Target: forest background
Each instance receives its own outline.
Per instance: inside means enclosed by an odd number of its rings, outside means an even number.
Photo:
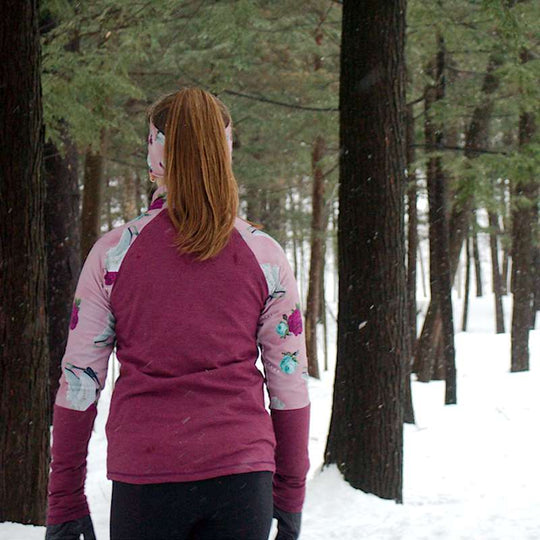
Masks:
[[[261,225],[288,250],[305,300],[306,330],[312,376],[317,378],[329,359],[317,355],[317,339],[326,343],[324,265],[327,253],[337,258],[340,139],[339,105],[342,2],[332,1],[149,1],[100,0],[90,3],[42,1],[39,16],[41,47],[40,78],[43,90],[45,231],[47,268],[46,309],[50,358],[50,404],[56,389],[77,277],[87,252],[100,234],[136,217],[147,206],[151,190],[146,167],[147,108],[156,99],[185,85],[198,85],[217,94],[230,108],[234,124],[234,170],[241,188],[241,215]],[[419,380],[446,379],[451,390],[451,348],[442,300],[438,309],[444,313],[417,339],[416,268],[428,262],[415,260],[421,240],[448,243],[442,267],[452,282],[459,260],[479,261],[474,239],[480,231],[490,234],[498,332],[503,330],[502,297],[513,289],[512,272],[520,255],[525,302],[514,332],[528,335],[540,302],[538,262],[538,134],[535,124],[540,102],[539,77],[540,7],[535,1],[477,0],[449,0],[430,2],[408,1],[406,13],[406,104],[400,126],[407,151],[402,203],[407,206],[407,288],[402,291],[408,314],[406,366],[410,363]],[[430,200],[430,175],[444,184],[443,214],[448,239],[433,238],[435,218],[425,211],[416,212],[418,199]],[[511,368],[516,371],[528,369],[528,350],[518,338]],[[43,509],[39,504],[18,519],[25,522],[41,523]],[[432,298],[441,293],[436,267],[431,260]],[[383,497],[400,500],[397,482]],[[517,252],[518,240],[528,238],[527,253]],[[404,406],[405,420],[414,421],[411,404]],[[474,212],[486,213],[489,223],[479,224]],[[481,272],[476,271],[476,293],[482,294]],[[2,388],[2,407],[8,408],[6,397],[14,390]],[[377,482],[368,480],[367,490],[377,492]],[[8,363],[3,364],[3,382],[7,386]]]

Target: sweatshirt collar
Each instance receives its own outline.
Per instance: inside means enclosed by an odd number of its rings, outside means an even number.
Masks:
[[[150,210],[162,208],[166,202],[167,194],[166,186],[160,184],[157,188],[153,194],[150,206],[149,207]]]

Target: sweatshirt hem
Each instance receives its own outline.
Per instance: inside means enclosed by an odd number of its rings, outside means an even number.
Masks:
[[[265,471],[275,473],[275,464],[272,460],[267,462],[262,461],[227,467],[218,467],[195,472],[175,472],[157,473],[140,475],[111,471],[107,473],[107,478],[111,480],[116,481],[134,484],[147,484],[160,483],[197,481],[236,474]]]

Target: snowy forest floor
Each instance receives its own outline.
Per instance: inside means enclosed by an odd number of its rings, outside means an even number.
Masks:
[[[310,451],[311,463],[301,538],[305,540],[331,539],[352,540],[540,540],[540,468],[538,464],[540,453],[540,392],[540,321],[530,337],[531,372],[510,374],[510,334],[495,335],[492,295],[471,299],[468,333],[456,333],[458,384],[458,405],[444,407],[444,382],[413,383],[413,398],[417,424],[404,426],[404,505],[399,505],[353,489],[343,480],[335,467],[321,468],[329,421],[331,415],[335,327],[329,331],[329,368],[320,381],[310,380],[312,415]],[[104,427],[109,405],[111,386],[110,381],[99,404],[99,412],[89,450],[87,492],[98,540],[108,540],[108,516],[110,500],[110,483],[105,476],[106,445]],[[44,528],[5,523],[0,525],[0,540],[31,540],[44,538]],[[511,303],[505,298],[506,328],[510,326]],[[461,318],[461,301],[454,299],[455,320]]]

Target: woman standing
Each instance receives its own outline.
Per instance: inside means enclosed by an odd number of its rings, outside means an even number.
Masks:
[[[51,540],[94,537],[84,490],[87,448],[96,412],[96,403],[106,378],[108,359],[114,346],[121,367],[112,398],[106,430],[108,442],[107,472],[113,484],[111,511],[111,540],[166,539],[231,539],[262,540],[268,537],[272,515],[278,518],[279,540],[298,538],[308,462],[309,400],[307,390],[307,363],[297,287],[284,251],[272,238],[237,217],[238,190],[231,166],[232,135],[230,115],[220,100],[199,88],[183,89],[160,100],[150,111],[149,162],[151,179],[159,183],[148,212],[99,238],[86,260],[77,287],[54,416],[47,536]],[[254,366],[260,350],[266,377]],[[270,398],[270,416],[264,406],[264,382]]]

